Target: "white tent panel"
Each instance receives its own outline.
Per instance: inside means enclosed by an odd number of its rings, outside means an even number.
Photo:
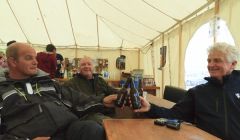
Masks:
[[[104,22],[101,21],[103,20],[99,20],[98,24],[99,26],[99,40],[100,46],[106,47],[110,47],[115,46],[121,47],[122,41],[118,36],[111,31],[109,27],[108,28]]]
[[[66,5],[66,1],[64,0],[38,0],[42,14],[47,27],[47,29],[49,32],[51,42],[56,42],[55,45],[61,45],[65,46],[66,45],[73,44],[73,34],[71,28],[71,24],[69,19],[68,12]]]
[[[142,1],[138,0],[121,0],[121,2],[118,1],[120,0],[105,0],[106,2],[107,3],[119,11],[126,15],[125,19],[126,18],[130,18],[137,22],[137,23],[141,24],[146,27],[151,31],[160,33],[161,32],[165,30],[171,26],[175,24],[175,21],[157,10],[152,8],[148,5]],[[141,27],[140,25],[137,26]]]
[[[86,6],[82,0],[69,0],[68,3],[70,13],[74,31],[74,34],[76,38],[76,43],[80,46],[89,46],[89,47],[98,45],[97,32],[97,24],[96,15]]]
[[[93,9],[94,12],[105,20],[120,27],[125,30],[127,30],[136,34],[140,35],[144,38],[149,40],[153,38],[159,34],[158,32],[150,30],[146,27],[136,22],[132,19],[128,17],[114,8],[109,5],[102,0],[89,0],[85,1],[89,8]],[[121,0],[120,4],[122,2]],[[137,9],[136,7],[135,9]]]
[[[12,39],[21,40],[25,42],[26,40],[19,27],[17,22],[12,14],[11,10],[6,2],[7,1],[0,1],[0,10],[1,8],[0,17],[1,20],[0,25],[0,40],[4,42],[8,41]]]
[[[206,4],[208,0],[143,0],[146,2],[156,8],[160,10],[166,14],[178,20],[180,20],[189,15],[197,9]]]
[[[145,39],[144,37],[140,35],[133,32],[127,31],[129,30],[124,30],[124,29],[120,27],[115,25],[116,24],[113,24],[110,22],[103,20],[106,25],[111,29],[121,38],[122,38],[127,41],[137,45],[139,47],[143,47],[140,45],[145,45],[146,43],[150,41],[150,40]],[[132,48],[130,45],[128,48]]]
[[[140,46],[138,45],[127,41],[123,41],[123,46],[122,44],[123,48],[128,48],[128,46],[131,46],[133,48],[138,48]]]
[[[46,31],[44,28],[40,13],[38,9],[37,5],[35,1],[26,0],[24,1],[9,1],[9,7],[10,5],[13,11],[17,19],[14,19],[14,20],[19,22],[18,28],[20,26],[22,29],[21,34],[24,36],[25,33],[25,40],[29,41],[29,42],[41,44],[45,44],[49,41],[47,36]],[[24,5],[24,9],[21,7],[18,5]],[[12,38],[9,40],[13,39],[18,40],[17,38]],[[13,15],[10,15],[10,17],[13,17]]]
[[[58,47],[65,47],[84,48],[88,47],[93,48],[101,47],[106,48],[140,48],[152,42],[155,38],[181,20],[193,12],[207,3],[212,0],[128,0],[20,0],[0,0],[0,6],[1,10],[0,17],[2,20],[0,23],[0,40],[3,45],[10,40],[16,40],[22,42],[28,42],[34,45],[45,45],[49,43],[53,43]]]

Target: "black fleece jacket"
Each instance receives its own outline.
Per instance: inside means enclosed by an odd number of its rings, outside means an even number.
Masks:
[[[186,121],[191,122],[196,124],[196,126],[222,139],[229,140],[236,140],[240,138],[240,71],[234,70],[231,74],[224,77],[222,83],[215,79],[210,77],[205,78],[208,82],[205,84],[199,85],[191,89],[189,89],[184,99],[178,103],[170,109],[159,107],[152,105],[150,111],[146,113],[149,117],[157,118],[158,117],[173,118],[177,118]]]

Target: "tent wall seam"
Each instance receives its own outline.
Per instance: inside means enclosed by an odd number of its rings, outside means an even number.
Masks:
[[[38,0],[36,0],[39,12],[40,12],[41,18],[43,22],[45,30],[47,34],[48,38],[50,42],[51,43],[52,43],[48,30],[44,19],[42,13]]]
[[[155,77],[156,73],[155,75],[155,61],[154,48],[154,44],[152,44],[151,47],[151,57],[152,61],[151,59],[152,63],[152,67],[154,80],[154,82],[156,78]]]
[[[105,20],[118,27],[134,35],[142,38],[150,41],[151,39],[146,38],[140,35],[134,33],[128,30],[113,22],[112,22],[106,18],[103,17],[99,15],[87,4],[85,0],[83,0],[84,3],[90,10],[101,18]],[[118,33],[114,32],[115,31],[111,29],[115,35],[116,34]],[[103,22],[108,26],[106,27],[110,27],[109,28],[111,27],[107,24],[105,23],[107,22]],[[138,43],[133,43],[136,44]],[[122,38],[121,36],[120,38]]]
[[[102,19],[106,20],[112,24],[128,32],[129,32],[129,33],[144,39],[150,41],[152,40],[147,38],[146,38],[142,36],[132,32],[124,28],[119,25],[114,23],[103,17],[100,18],[104,18]],[[111,27],[105,22],[103,22],[107,25],[108,25],[109,29]]]
[[[96,25],[97,29],[96,27],[97,31],[97,42],[98,52],[99,50],[100,45],[99,40],[99,25],[98,21],[99,23],[98,16],[96,13]]]
[[[9,0],[7,0],[8,5],[14,17],[17,22],[18,25],[20,29],[27,41],[28,42],[29,42],[28,38],[23,29],[16,15],[11,6],[9,2]]]
[[[138,23],[151,30],[159,33],[163,33],[162,32],[155,29],[147,25],[146,25],[140,21],[130,16],[118,8],[112,4],[105,0],[103,1],[121,13],[134,21]]]
[[[65,0],[66,5],[69,19],[70,20],[70,24],[73,37],[75,45],[75,58],[77,58],[78,57],[77,52],[77,46],[76,39],[73,28],[72,21],[69,8],[68,3],[68,2],[69,1]]]
[[[117,35],[121,40],[125,40],[130,42],[136,45],[142,46],[140,44],[133,42],[127,39],[122,38],[119,34],[114,31],[104,20],[100,18],[100,20],[112,31],[115,35],[116,33],[116,37]],[[121,46],[122,46],[122,45],[121,44]]]
[[[165,15],[175,21],[175,22],[179,22],[180,20],[173,17],[167,14],[154,6],[150,4],[144,0],[142,0],[143,2],[152,8],[161,13]]]
[[[147,54],[151,47],[151,45],[154,42],[153,41],[146,47],[145,48],[141,49],[141,51],[143,54]],[[146,52],[142,51],[147,48]],[[148,48],[147,47],[148,47]]]
[[[181,20],[166,30],[162,32],[165,33],[170,32],[172,29],[178,26],[179,26],[180,22],[181,24],[185,23],[183,22],[186,21],[195,15],[202,10],[207,7],[215,1],[216,0],[208,0],[208,2],[196,10],[192,13]],[[161,35],[158,35],[154,38],[152,39],[153,41],[159,38],[161,38],[159,37],[163,34],[159,34]],[[145,44],[143,48],[143,49],[148,46],[149,46],[150,42],[149,42]]]
[[[167,42],[168,46],[167,44],[168,48],[168,52],[167,57],[168,55],[168,61],[167,61],[169,66],[168,71],[169,69],[169,79],[170,83],[168,84],[172,85],[172,77],[171,76],[172,74],[170,73],[172,73],[171,69],[172,71],[171,66],[171,62],[170,64],[171,60],[170,54],[171,50],[170,51],[171,47],[169,46],[170,44],[169,32],[168,35],[167,34],[168,38],[167,36]],[[163,81],[162,81],[163,83],[165,82]]]

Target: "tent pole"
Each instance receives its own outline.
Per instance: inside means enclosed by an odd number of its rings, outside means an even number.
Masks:
[[[219,0],[216,0],[215,2],[214,15],[215,15],[214,24],[213,29],[214,27],[213,32],[213,40],[214,42],[212,43],[216,43],[216,27],[217,21],[217,17],[219,13],[219,7],[220,9],[219,3],[220,5]]]
[[[178,76],[178,86],[182,87],[181,86],[181,81],[182,77],[184,74],[182,70],[183,65],[181,59],[182,61],[181,57],[182,59],[182,25],[180,22],[179,29],[179,50],[178,54],[179,52],[179,57],[178,62],[179,60],[178,65],[179,63],[178,67],[179,71]]]
[[[140,53],[141,53],[140,49],[138,49],[138,69],[140,69]]]
[[[155,82],[155,61],[154,48],[154,42],[152,42],[151,47],[151,57],[153,69],[153,74],[154,80]]]
[[[97,41],[98,45],[97,43],[98,49],[98,54],[100,50],[99,39],[99,30],[98,19],[98,15],[96,15],[96,22],[97,26],[96,24],[97,28],[97,37],[98,43]]]
[[[164,86],[165,84],[164,81],[165,79],[164,79],[164,67],[162,67],[162,76],[161,76],[162,77],[161,85],[163,86],[160,88],[161,89],[161,97],[163,97]],[[164,46],[164,33],[162,34],[162,46]],[[161,62],[160,62],[160,67],[161,67]],[[169,54],[166,54],[169,55]],[[169,47],[169,46],[168,46]],[[162,59],[162,58],[161,58]],[[161,60],[162,61],[162,60]]]

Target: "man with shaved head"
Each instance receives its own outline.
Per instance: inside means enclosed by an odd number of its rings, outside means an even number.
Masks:
[[[85,95],[65,86],[60,86],[52,80],[50,78],[47,73],[42,71],[37,68],[36,52],[29,44],[19,43],[17,42],[12,44],[7,48],[6,53],[9,70],[0,73],[0,93],[1,99],[0,103],[1,115],[1,132],[4,140],[20,139],[49,140],[47,139],[68,140],[105,140],[105,135],[102,126],[93,121],[83,121],[79,118],[92,111],[96,111],[100,109],[104,106],[113,106],[111,101],[113,97],[99,98]]]

